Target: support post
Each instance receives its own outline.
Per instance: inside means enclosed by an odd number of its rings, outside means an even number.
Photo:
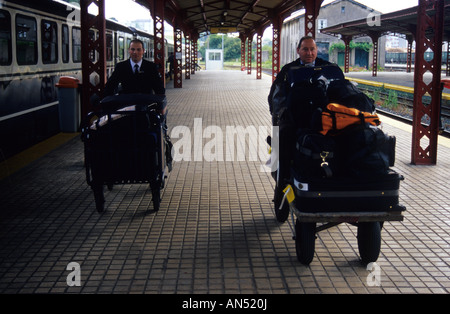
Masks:
[[[305,35],[307,36],[311,36],[315,39],[316,31],[316,20],[319,12],[320,6],[320,4],[324,1],[320,0],[316,0],[312,1],[310,0],[311,1],[306,1],[305,6]]]
[[[412,36],[408,36],[407,39],[408,42],[407,47],[407,58],[406,71],[407,73],[411,73],[412,65],[412,48],[413,38]]]
[[[273,22],[273,38],[272,45],[273,43],[272,52],[272,83],[276,78],[280,70],[280,50],[281,40],[282,22],[281,18],[277,16],[277,17],[272,20]]]
[[[258,31],[257,38],[256,59],[256,65],[257,69],[256,74],[256,79],[261,79],[262,77],[262,34],[259,32]]]
[[[190,79],[190,75],[191,59],[191,35],[189,34],[185,34],[185,79],[188,80]]]
[[[349,67],[350,61],[349,63],[350,55],[350,43],[352,38],[350,36],[346,36],[341,39],[344,41],[345,45],[345,56],[344,73],[349,73]]]
[[[246,69],[246,62],[245,64],[246,58],[246,50],[245,50],[247,38],[241,33],[239,37],[240,37],[241,43],[241,71],[245,71]]]
[[[439,130],[440,108],[441,70],[443,29],[444,13],[444,0],[419,0],[417,19],[418,19],[416,37],[415,69],[414,74],[414,92],[412,154],[412,164],[419,165],[435,165],[437,161],[437,142]],[[427,49],[431,49],[434,54],[434,58],[429,62],[425,60],[424,54]],[[424,81],[424,74],[429,71],[432,75],[432,81],[427,85]],[[430,96],[432,102],[428,105],[423,103],[423,98],[426,94]],[[427,30],[431,28],[433,31],[429,38],[427,36]],[[434,10],[426,10],[432,6]]]
[[[248,36],[248,40],[247,55],[247,74],[250,75],[252,70],[252,42],[253,34],[252,36]]]
[[[157,1],[153,1],[153,8],[152,12],[154,23],[154,61],[157,67],[165,86],[165,51],[164,28],[164,16],[165,0],[159,0]]]
[[[379,39],[379,33],[375,33],[370,35],[373,45],[373,61],[372,72],[372,76],[375,77],[377,76],[378,64],[378,57],[379,47],[378,43]]]
[[[92,95],[97,94],[102,98],[107,76],[106,71],[106,41],[105,0],[80,0],[81,18],[82,70],[82,87],[81,114],[84,116],[93,109],[90,103],[90,99]],[[96,5],[98,9],[98,16],[93,16],[88,13],[88,8],[92,5]],[[88,31],[92,28],[98,29],[98,38],[91,38]],[[96,55],[96,51],[98,54],[98,60],[91,60],[91,56]]]
[[[180,28],[176,27],[174,27],[174,88],[182,88],[182,32]]]
[[[192,68],[191,74],[195,75],[196,69],[196,64],[198,64],[198,36],[192,36],[192,42],[191,47],[192,53],[191,66],[191,70]]]

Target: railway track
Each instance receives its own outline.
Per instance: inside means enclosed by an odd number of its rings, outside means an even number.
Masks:
[[[402,93],[397,93],[396,98],[397,105],[393,108],[378,106],[376,110],[381,114],[388,116],[402,122],[412,125],[413,101],[413,95],[410,94],[407,96]],[[450,137],[450,107],[446,105],[442,105],[441,112],[441,118],[442,130],[440,134],[446,137]],[[379,91],[380,101],[384,103],[388,100],[390,96],[389,89],[384,88],[383,90]],[[372,93],[373,89],[363,85],[358,84],[358,87],[360,90]],[[421,122],[426,124],[430,122],[425,119]]]

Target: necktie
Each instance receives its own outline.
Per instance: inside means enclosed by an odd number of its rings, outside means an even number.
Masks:
[[[135,64],[134,69],[134,74],[138,74],[139,70],[139,65],[137,64]]]

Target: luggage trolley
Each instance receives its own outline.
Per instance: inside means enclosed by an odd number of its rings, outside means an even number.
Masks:
[[[160,193],[164,186],[166,165],[165,154],[165,117],[163,113],[167,104],[165,96],[141,94],[123,94],[105,97],[99,104],[99,109],[89,113],[84,120],[82,130],[82,139],[84,143],[86,178],[94,193],[97,212],[103,212],[105,200],[103,191],[105,184],[111,191],[114,184],[139,184],[148,183],[152,193],[153,211],[159,211],[161,198]]]
[[[284,119],[278,121],[284,128],[284,133],[278,132],[279,138],[289,139],[285,145],[294,145],[292,152],[285,146],[282,153],[290,157],[289,164],[283,163],[273,174],[276,183],[274,199],[275,214],[278,222],[285,222],[291,215],[294,226],[293,230],[298,260],[304,264],[309,265],[314,257],[316,233],[342,223],[349,223],[357,226],[358,247],[361,259],[364,264],[377,261],[380,252],[381,242],[381,231],[384,221],[402,221],[405,208],[399,204],[399,189],[402,176],[390,168],[394,166],[395,156],[395,137],[386,135],[378,126],[380,122],[374,111],[375,107],[372,101],[345,78],[341,70],[336,65],[327,65],[320,67],[291,67],[285,81],[290,85],[279,85],[280,91],[273,100],[273,106],[286,107],[284,112],[279,107],[277,112],[284,113]],[[290,140],[296,137],[295,145]],[[281,166],[284,174],[279,175]]]
[[[285,191],[288,193],[292,192],[295,196],[294,200],[289,203],[286,196],[279,202],[275,202],[275,210],[278,221],[285,222],[291,213],[292,219],[296,218],[295,222],[294,235],[297,258],[302,264],[309,265],[314,258],[316,233],[338,225],[342,223],[348,223],[357,226],[357,240],[360,257],[363,264],[374,262],[378,259],[381,247],[381,231],[384,221],[402,221],[405,207],[398,203],[400,182],[404,177],[391,170],[385,176],[366,179],[344,178],[302,178],[294,174],[292,183],[289,187],[293,191]]]

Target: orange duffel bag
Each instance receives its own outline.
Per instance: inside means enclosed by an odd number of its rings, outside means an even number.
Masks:
[[[330,103],[322,113],[322,129],[321,133],[324,135],[331,131],[338,131],[343,129],[351,125],[368,123],[374,126],[378,126],[381,122],[377,114],[375,113],[366,112],[353,108],[346,107],[346,106],[334,103]]]

